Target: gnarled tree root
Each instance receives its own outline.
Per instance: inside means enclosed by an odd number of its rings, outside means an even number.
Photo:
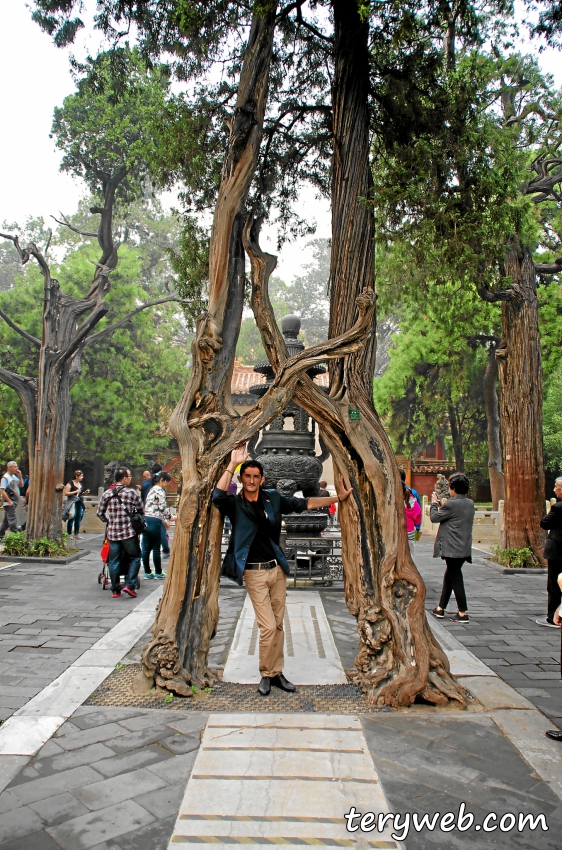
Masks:
[[[177,644],[171,637],[162,634],[144,646],[142,656],[143,669],[136,678],[133,687],[133,691],[139,694],[148,692],[154,685],[180,696],[191,697],[196,693],[191,689],[195,686],[199,690],[210,686],[212,677],[208,670],[199,680],[195,681],[182,666],[179,660],[179,652]]]

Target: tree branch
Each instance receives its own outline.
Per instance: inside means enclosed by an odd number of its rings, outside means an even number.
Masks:
[[[36,440],[37,387],[37,383],[36,379],[23,376],[0,367],[0,380],[12,389],[16,391],[21,401],[26,415],[29,458],[31,464],[33,462]]]
[[[87,237],[98,238],[98,232],[88,232],[82,231],[72,225],[61,212],[62,221],[61,221],[51,214],[51,216],[57,223],[67,227],[72,231],[79,235]]]
[[[491,290],[484,286],[480,286],[478,289],[478,293],[481,298],[488,303],[496,303],[502,301],[509,301],[517,299],[515,290],[511,287],[505,290],[495,289],[497,290]]]
[[[523,184],[522,191],[524,195],[533,195],[532,199],[533,203],[539,203],[548,199],[561,200],[560,194],[554,191],[554,186],[558,184],[562,183],[562,170],[558,167],[562,166],[562,158],[558,157],[549,157],[545,155],[537,157],[531,165],[532,170],[536,172],[537,176],[527,183]],[[558,169],[553,175],[552,171],[554,168]]]
[[[141,305],[120,320],[96,333],[86,339],[85,344],[87,345],[98,340],[104,336],[109,334],[125,324],[138,313],[148,308],[169,302],[186,303],[190,303],[189,299],[185,299],[175,296],[171,296],[160,299]]]
[[[557,274],[562,273],[562,257],[557,259],[552,263],[534,263],[535,270],[540,274],[549,275]]]
[[[7,316],[4,311],[0,309],[0,317],[15,331],[21,336],[26,339],[33,344],[40,347],[42,342],[37,338],[24,330]]]

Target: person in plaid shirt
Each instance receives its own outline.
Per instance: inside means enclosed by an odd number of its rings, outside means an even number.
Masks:
[[[127,596],[136,597],[135,586],[140,567],[140,559],[141,555],[139,539],[134,530],[125,508],[131,513],[135,508],[143,514],[143,506],[139,494],[130,486],[132,477],[129,469],[119,467],[115,473],[115,485],[103,493],[98,506],[97,515],[102,521],[107,523],[107,538],[110,546],[109,561],[109,570],[113,594],[113,598],[119,598],[121,593],[120,576],[120,561],[123,553],[129,558],[129,568],[123,591]],[[116,498],[117,493],[122,504]]]

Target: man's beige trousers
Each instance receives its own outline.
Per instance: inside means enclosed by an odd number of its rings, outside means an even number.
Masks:
[[[283,670],[284,664],[284,656],[283,652],[284,638],[283,623],[286,598],[286,575],[280,566],[270,570],[245,570],[244,579],[248,593],[252,602],[259,629],[259,669],[262,677],[273,677]]]

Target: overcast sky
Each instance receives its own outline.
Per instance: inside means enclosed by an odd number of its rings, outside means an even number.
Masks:
[[[49,135],[54,107],[62,104],[64,97],[74,91],[74,83],[69,72],[68,51],[56,49],[50,38],[34,24],[24,0],[2,0],[2,26],[0,30],[0,78],[2,82],[2,132],[0,136],[0,222],[24,222],[27,217],[43,216],[47,221],[50,214],[72,214],[85,191],[82,182],[59,172],[60,155]],[[308,238],[286,245],[279,256],[277,273],[289,283],[311,257],[305,246]],[[329,207],[326,201],[317,201],[310,189],[304,193],[301,202],[309,217],[317,222],[317,236],[330,237]],[[562,86],[562,59],[560,53],[550,50],[542,53],[539,60],[544,70],[554,74],[558,84]],[[74,51],[80,56],[96,53],[99,39],[88,26]],[[274,228],[264,231],[263,248],[276,254]],[[534,44],[529,46],[530,50],[537,49]]]

